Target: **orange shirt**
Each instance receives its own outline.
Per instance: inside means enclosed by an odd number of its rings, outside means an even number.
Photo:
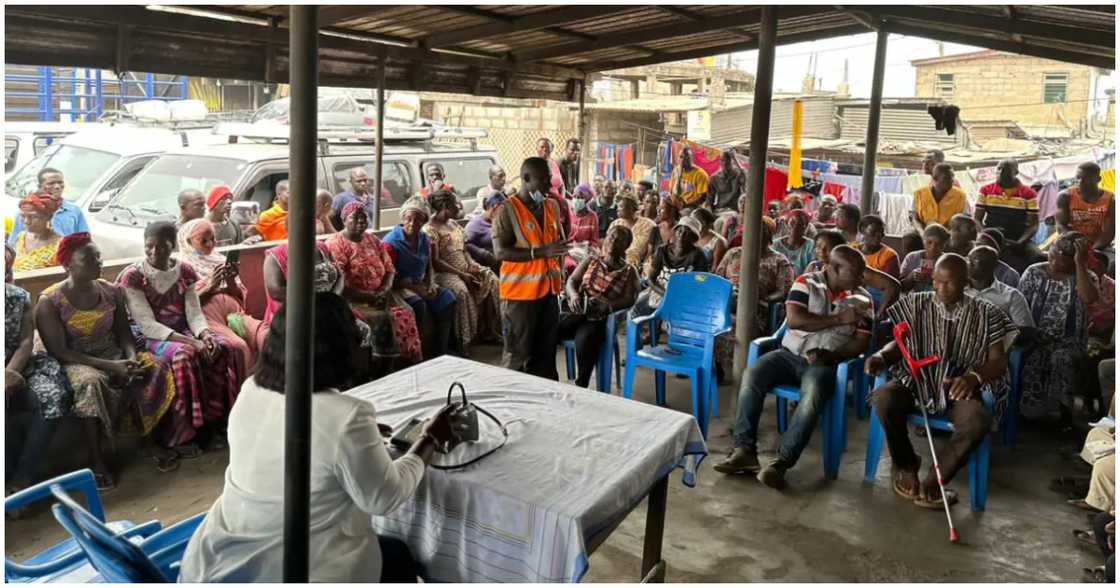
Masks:
[[[900,262],[897,252],[892,248],[883,244],[877,253],[864,255],[867,266],[884,272],[897,279],[900,274]]]
[[[258,222],[255,226],[257,230],[265,241],[286,240],[288,234],[287,223],[288,212],[277,205],[273,206],[260,214]]]
[[[1086,236],[1091,243],[1095,243],[1103,228],[1110,204],[1114,196],[1111,192],[1101,189],[1101,195],[1096,202],[1089,203],[1081,198],[1079,186],[1073,186],[1067,189],[1069,197],[1069,228]]]

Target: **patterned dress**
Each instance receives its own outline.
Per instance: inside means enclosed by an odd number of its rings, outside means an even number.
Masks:
[[[73,398],[60,365],[54,358],[43,352],[37,352],[32,354],[21,373],[30,391],[37,397],[44,419],[57,419],[68,413]],[[4,317],[5,337],[5,363],[9,362],[19,346],[23,335],[22,328],[24,313],[30,309],[30,293],[17,286],[5,283],[5,313]]]
[[[769,305],[765,300],[780,293],[783,301],[788,295],[795,277],[793,266],[787,258],[774,250],[760,259],[759,270],[759,304],[755,316],[757,333],[762,334],[766,332]],[[735,247],[727,251],[714,273],[731,281],[737,292],[740,278],[742,247]],[[716,359],[728,371],[733,358],[735,344],[735,336],[733,331],[716,338]]]
[[[124,389],[111,380],[108,374],[88,365],[78,364],[65,364],[64,369],[74,392],[72,415],[81,418],[99,418],[107,435],[112,437],[123,411],[135,417],[141,435],[147,435],[153,430],[173,404],[175,397],[175,382],[169,366],[156,362],[150,353],[137,353],[136,358],[148,371],[143,379]],[[99,292],[99,300],[91,310],[80,310],[71,303],[57,282],[42,293],[43,299],[49,300],[56,308],[65,333],[67,347],[80,353],[106,360],[123,360],[127,355],[119,346],[115,335],[114,320],[118,305],[125,304],[121,292],[107,282],[98,279],[96,286]]]
[[[223,423],[235,400],[241,384],[237,374],[235,352],[218,334],[214,336],[221,350],[213,361],[208,361],[192,345],[146,336],[147,348],[159,362],[171,368],[177,393],[160,436],[165,445],[173,447],[188,443],[194,439],[198,429],[209,423]],[[143,297],[131,296],[128,302],[129,310],[146,334],[151,332],[140,316],[154,315],[155,323],[182,335],[194,336],[190,325],[200,317],[188,317],[187,294],[193,292],[198,276],[191,266],[177,261],[168,272],[159,272],[142,261],[126,268],[118,277],[118,284],[126,289]],[[155,284],[157,273],[175,272],[176,277],[162,293]]]
[[[324,241],[336,265],[348,284],[362,291],[374,291],[381,287],[382,283],[395,273],[395,268],[380,239],[371,233],[364,233],[362,243],[355,243],[342,233],[336,233]],[[375,308],[366,304],[352,303],[370,326],[376,330],[375,322],[383,320],[391,327],[401,358],[410,363],[417,363],[422,360],[420,336],[413,311],[403,300],[391,296],[387,310]]]
[[[1078,297],[1075,276],[1059,281],[1051,278],[1047,262],[1029,266],[1021,277],[1019,288],[1025,297],[1036,325],[1044,342],[1033,349],[1023,362],[1021,412],[1028,419],[1040,418],[1058,412],[1060,406],[1069,406],[1078,381],[1078,370],[1083,369],[1086,352],[1089,314],[1085,303]],[[1094,287],[1099,287],[1096,276],[1089,274]]]
[[[60,241],[56,239],[52,243],[28,250],[26,244],[27,231],[23,231],[18,235],[15,247],[16,255],[13,265],[13,270],[20,272],[41,269],[57,265],[56,256],[58,245]]]
[[[436,283],[451,290],[459,302],[456,306],[455,329],[462,349],[466,350],[479,334],[484,334],[492,339],[500,338],[499,279],[490,269],[482,266],[469,257],[465,247],[465,231],[452,219],[439,228],[428,223],[422,229],[434,245],[442,261],[463,272],[481,276],[482,285],[474,291],[459,275],[438,271],[435,276]]]

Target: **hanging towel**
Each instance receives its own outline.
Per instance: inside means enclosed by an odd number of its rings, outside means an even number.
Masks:
[[[1102,189],[1115,193],[1116,179],[1115,168],[1111,168],[1103,171],[1101,175],[1101,180],[1098,186]]]
[[[880,194],[887,193],[900,193],[904,192],[903,187],[903,177],[898,175],[890,174],[884,174],[880,173],[876,175],[874,183],[874,190]]]
[[[892,235],[901,235],[911,230],[909,214],[913,206],[913,195],[904,193],[879,193],[878,214],[883,218],[885,226],[885,233]]]
[[[789,168],[787,188],[791,189],[796,188],[800,188],[803,184],[802,178],[801,153],[801,141],[803,104],[800,100],[795,100],[792,109],[792,128],[791,145],[789,159]]]
[[[902,187],[902,192],[913,195],[913,193],[920,189],[928,186],[931,180],[931,176],[924,174],[912,174],[903,178]]]

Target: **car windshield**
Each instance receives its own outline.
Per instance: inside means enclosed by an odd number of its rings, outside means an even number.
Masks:
[[[142,214],[150,216],[175,216],[178,212],[178,194],[185,189],[197,189],[204,194],[217,185],[233,185],[249,163],[241,160],[189,155],[173,155],[165,154],[158,158],[135,177],[122,191],[112,205],[127,208],[135,214]]]
[[[6,183],[6,194],[15,197],[22,197],[38,188],[37,172],[46,167],[57,169],[63,173],[65,184],[63,196],[66,200],[77,201],[120,159],[121,155],[72,145],[57,144],[48,147],[9,178]]]

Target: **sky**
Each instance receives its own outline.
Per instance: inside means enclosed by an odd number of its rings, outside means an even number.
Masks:
[[[779,92],[798,92],[809,67],[811,56],[817,54],[816,76],[821,79],[821,90],[834,91],[843,79],[845,61],[848,62],[849,93],[854,97],[865,98],[870,96],[875,50],[876,33],[872,33],[840,37],[811,42],[780,46],[776,49],[774,91]],[[926,39],[892,34],[888,40],[883,96],[889,98],[914,96],[916,71],[910,64],[911,60],[939,56],[938,42]],[[754,74],[757,66],[757,50],[733,54],[732,62],[735,67]],[[944,55],[960,54],[981,50],[980,48],[943,42]]]

